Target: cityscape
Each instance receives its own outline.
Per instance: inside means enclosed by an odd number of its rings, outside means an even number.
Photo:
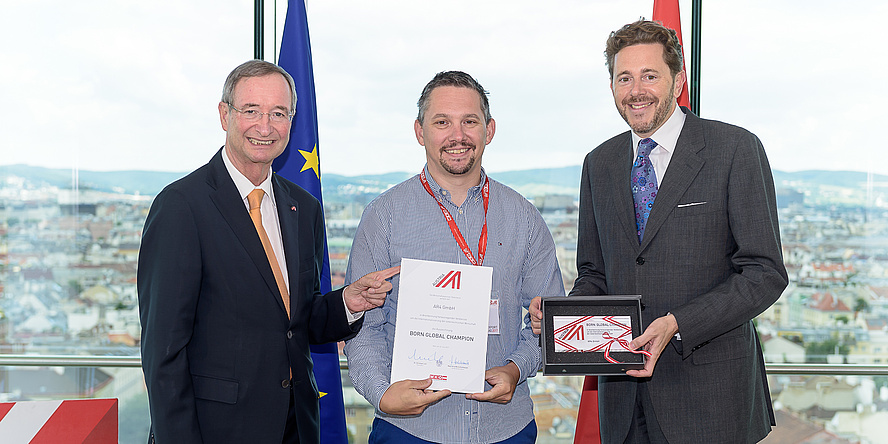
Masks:
[[[142,227],[154,196],[163,186],[184,174],[141,172],[102,173],[49,169],[17,165],[0,167],[0,354],[138,356],[140,333],[135,276]],[[768,364],[812,363],[888,365],[888,177],[856,172],[806,171],[793,173],[774,171],[784,258],[791,283],[778,301],[755,320]],[[888,421],[888,368],[884,376],[768,376],[779,427],[764,442],[887,443],[883,425]],[[0,401],[103,397],[120,399],[120,442],[143,442],[148,428],[147,404],[141,370],[129,368],[0,368]],[[565,288],[569,290],[576,275],[577,201],[580,166],[551,169],[490,173],[491,177],[516,189],[539,208],[555,240]],[[330,174],[322,177],[333,287],[342,285],[352,239],[364,206],[381,192],[413,174],[391,173],[382,175],[349,177]],[[583,378],[540,376],[528,380],[534,397],[540,443],[572,443]],[[352,443],[365,443],[374,408],[352,389],[347,374],[343,371],[346,411]]]

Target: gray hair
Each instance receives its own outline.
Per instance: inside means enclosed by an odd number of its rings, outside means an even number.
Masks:
[[[295,113],[297,99],[294,80],[284,69],[272,63],[261,60],[250,60],[236,67],[228,76],[223,87],[222,102],[232,105],[234,87],[244,78],[261,77],[274,74],[278,74],[284,77],[288,83],[291,97],[290,112]]]
[[[489,123],[492,117],[489,110],[488,93],[476,80],[466,73],[459,71],[448,71],[444,72],[440,72],[425,86],[417,103],[418,109],[418,115],[417,119],[422,125],[424,122],[425,113],[429,105],[430,94],[435,88],[443,86],[452,86],[469,88],[474,90],[479,93],[481,109],[485,120],[485,124]]]

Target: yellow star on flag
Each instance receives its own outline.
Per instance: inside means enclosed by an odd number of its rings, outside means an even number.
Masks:
[[[327,395],[329,393],[324,392],[320,392],[319,390],[319,395],[318,397],[319,399]]]
[[[312,169],[319,180],[319,160],[317,152],[317,145],[315,144],[314,149],[310,152],[299,150],[299,152],[306,160],[300,172],[307,171],[305,170]]]

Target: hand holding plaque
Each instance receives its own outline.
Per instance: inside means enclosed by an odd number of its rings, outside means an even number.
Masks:
[[[678,325],[673,314],[667,313],[667,315],[654,320],[642,334],[631,342],[630,347],[638,347],[648,352],[644,368],[641,370],[631,370],[626,373],[630,376],[641,377],[650,377],[653,373],[655,365],[662,351],[675,335],[678,331]]]
[[[573,296],[543,298],[541,305],[541,331],[544,374],[580,374],[615,375],[645,369],[645,357],[651,354],[645,350],[636,350],[629,344],[641,329],[641,317],[640,296]]]

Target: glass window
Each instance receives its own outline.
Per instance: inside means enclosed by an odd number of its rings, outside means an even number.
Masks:
[[[206,162],[224,141],[216,109],[225,75],[238,63],[252,56],[252,2],[171,1],[134,2],[88,1],[4,2],[1,18],[4,100],[0,115],[10,128],[0,148],[0,354],[138,356],[140,332],[135,284],[136,263],[142,226],[153,195],[164,185]],[[30,367],[0,367],[0,402],[93,397],[117,397],[121,443],[145,443],[148,427],[147,400],[140,368]]]
[[[87,1],[11,2],[0,17],[6,105],[0,111],[8,125],[0,159],[0,354],[137,355],[139,336],[135,268],[142,226],[153,196],[166,184],[205,163],[224,141],[216,109],[225,76],[233,67],[253,56],[253,1],[136,2]],[[538,206],[555,238],[567,290],[575,277],[577,200],[581,160],[590,149],[627,128],[614,109],[602,53],[608,32],[651,12],[650,1],[475,2],[457,1],[444,5],[385,0],[376,2],[307,2],[318,102],[321,163],[334,285],[341,283],[352,238],[363,207],[382,190],[420,171],[425,159],[412,131],[417,94],[435,72],[458,68],[475,76],[488,89],[497,131],[483,162],[491,177],[510,185]],[[756,319],[768,362],[883,364],[888,347],[888,172],[878,137],[884,121],[876,108],[888,94],[869,79],[888,64],[877,48],[882,32],[867,19],[886,15],[888,7],[878,2],[850,0],[840,8],[798,0],[779,2],[752,0],[740,8],[708,2],[703,11],[701,116],[740,125],[759,135],[769,156],[777,190],[784,259],[792,281],[780,300]],[[541,443],[570,440],[581,378],[539,378],[533,379]],[[816,407],[840,412],[829,395],[799,395],[795,390],[806,383],[825,387],[822,378],[772,377],[772,398],[788,415]],[[861,393],[862,411],[884,411],[888,379],[829,377],[827,383]],[[266,1],[266,59],[275,58],[287,1]],[[95,370],[121,386],[121,411],[143,411],[143,398],[127,391],[134,387],[132,371]],[[19,400],[26,388],[15,372],[0,371],[0,400]],[[351,428],[363,437],[373,414],[357,395],[346,411],[362,425]],[[850,423],[857,410],[809,422],[838,431]],[[831,87],[851,69],[860,69],[861,91]],[[682,2],[684,46],[691,49],[691,1]],[[864,427],[853,436],[872,439]]]

